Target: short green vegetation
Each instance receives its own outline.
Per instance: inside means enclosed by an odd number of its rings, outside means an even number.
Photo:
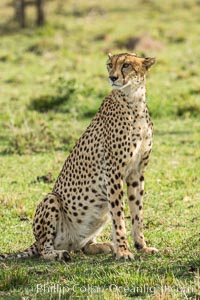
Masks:
[[[41,28],[32,27],[33,11],[29,10],[29,29],[19,30],[11,19],[12,9],[8,0],[2,0],[0,4],[0,182],[0,252],[13,252],[21,250],[30,245],[33,240],[31,225],[36,206],[46,193],[50,191],[66,157],[76,141],[84,131],[103,99],[110,91],[105,64],[107,52],[132,51],[144,56],[157,56],[157,63],[149,74],[147,82],[148,96],[148,104],[155,128],[153,153],[146,174],[146,188],[144,210],[144,230],[148,244],[160,248],[160,254],[149,256],[136,253],[134,262],[115,262],[111,256],[86,256],[81,253],[74,254],[72,263],[64,264],[36,259],[0,262],[0,299],[107,299],[200,299],[199,285],[200,249],[199,237],[200,219],[200,178],[199,174],[200,154],[200,85],[199,78],[200,62],[199,58],[200,48],[199,31],[200,2],[195,0],[188,1],[172,0],[167,1],[93,0],[46,1],[46,10],[47,24]],[[111,226],[107,226],[99,240],[110,239]],[[135,252],[131,242],[129,213],[127,208],[126,212],[128,233],[132,251]]]

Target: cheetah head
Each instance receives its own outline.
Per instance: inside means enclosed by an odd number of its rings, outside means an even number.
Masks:
[[[122,54],[111,55],[113,54],[108,54],[107,68],[108,70],[109,75],[109,79],[111,86],[115,89],[122,89],[128,86],[132,86],[136,88],[140,86],[143,81],[144,83],[145,74],[150,67],[155,63],[155,58],[147,57],[149,58],[141,58],[136,56],[136,54],[126,53],[120,53]]]

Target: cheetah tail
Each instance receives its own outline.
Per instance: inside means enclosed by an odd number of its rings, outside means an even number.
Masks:
[[[6,254],[0,254],[0,261],[6,259],[22,259],[26,258],[35,257],[39,255],[38,246],[37,247],[37,242],[34,242],[31,246],[27,248],[23,251],[17,252],[18,253]]]

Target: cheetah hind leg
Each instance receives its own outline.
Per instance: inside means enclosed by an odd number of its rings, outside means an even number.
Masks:
[[[48,194],[46,198],[43,200],[38,208],[37,218],[39,218],[38,222],[34,222],[34,234],[36,239],[39,243],[40,247],[40,254],[41,258],[48,260],[53,260],[69,262],[71,259],[69,252],[66,250],[56,250],[54,246],[54,242],[56,237],[59,226],[59,222],[61,222],[62,218],[62,213],[61,213],[59,200],[55,194]],[[45,213],[42,212],[44,211],[43,207],[45,207]],[[43,224],[40,226],[37,224]]]
[[[114,246],[112,242],[104,242],[98,243],[94,240],[90,241],[89,241],[82,249],[84,253],[89,254],[95,255],[96,254],[107,254],[114,253]]]

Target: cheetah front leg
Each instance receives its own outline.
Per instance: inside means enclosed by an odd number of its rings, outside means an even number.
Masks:
[[[124,217],[124,211],[123,190],[123,182],[122,177],[120,173],[115,173],[117,174],[112,174],[108,183],[108,192],[110,211],[112,219],[113,227],[113,237],[114,245],[115,249],[116,259],[134,259],[133,254],[129,251],[129,247],[126,236],[126,231]]]
[[[132,228],[132,235],[134,242],[135,248],[140,251],[145,253],[149,253],[150,254],[158,252],[159,251],[155,248],[151,247],[147,247],[142,230],[143,230],[143,205],[144,183],[144,178],[143,173],[133,173],[126,179],[127,185],[127,191],[129,203],[130,212],[131,216]]]

